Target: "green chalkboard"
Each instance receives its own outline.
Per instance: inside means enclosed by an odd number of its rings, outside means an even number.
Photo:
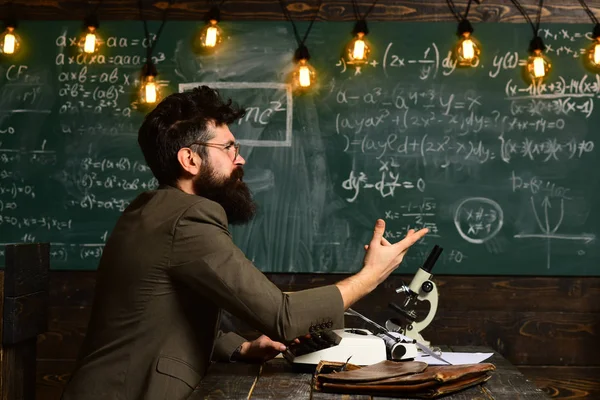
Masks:
[[[595,143],[600,116],[595,108],[600,91],[600,77],[583,69],[579,52],[590,44],[588,24],[543,25],[542,32],[554,70],[544,86],[532,88],[520,76],[531,32],[529,25],[481,23],[474,26],[483,51],[478,68],[455,69],[448,53],[454,44],[456,25],[448,23],[371,23],[372,62],[358,71],[340,61],[341,50],[350,37],[352,23],[316,23],[307,42],[320,83],[311,94],[295,95],[287,84],[296,45],[289,22],[223,22],[227,37],[217,54],[201,56],[192,52],[191,40],[199,26],[193,22],[168,22],[154,53],[163,92],[185,91],[200,84],[212,85],[247,108],[247,117],[230,127],[242,144],[247,179],[261,210],[249,225],[233,228],[234,240],[260,269],[271,272],[357,272],[376,217],[387,220],[386,237],[395,242],[410,228],[427,226],[432,234],[412,248],[399,271],[413,273],[436,243],[445,249],[434,270],[435,274],[600,275],[600,252],[595,239],[600,223],[600,163]],[[79,22],[23,22],[20,26],[25,51],[15,60],[2,59],[0,74],[0,242],[45,241],[52,243],[51,269],[96,269],[105,241],[119,215],[137,193],[157,186],[137,146],[137,130],[144,116],[133,100],[145,53],[142,22],[104,22],[100,30],[106,43],[99,57],[77,57],[72,44],[80,29]],[[157,32],[159,24],[153,21],[150,31]]]

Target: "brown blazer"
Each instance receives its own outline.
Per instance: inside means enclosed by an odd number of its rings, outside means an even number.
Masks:
[[[188,397],[204,375],[211,359],[228,359],[244,339],[232,333],[220,335],[218,331],[220,310],[225,309],[273,339],[286,343],[308,332],[315,325],[343,328],[343,302],[339,290],[333,285],[291,293],[283,293],[258,270],[232,241],[224,210],[220,205],[202,197],[187,194],[176,188],[165,186],[153,191],[140,194],[120,217],[106,245],[98,268],[96,289],[91,318],[77,367],[63,395],[63,400],[135,400],[184,399]]]

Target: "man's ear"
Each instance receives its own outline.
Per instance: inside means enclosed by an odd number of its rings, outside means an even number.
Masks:
[[[177,157],[180,164],[185,171],[194,176],[198,174],[201,166],[202,160],[199,155],[188,148],[182,148],[177,152]]]

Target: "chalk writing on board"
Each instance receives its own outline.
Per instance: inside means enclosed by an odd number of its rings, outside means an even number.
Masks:
[[[130,201],[122,198],[111,197],[107,199],[98,199],[95,194],[86,194],[80,199],[67,201],[65,205],[79,207],[83,209],[103,209],[112,210],[120,212],[123,212],[130,203]]]
[[[41,86],[34,85],[28,84],[26,90],[19,86],[14,81],[14,86],[13,84],[5,86],[2,91],[2,98],[0,101],[0,107],[4,108],[8,108],[12,102],[20,102],[24,105],[32,106],[36,104],[41,94],[42,90]]]
[[[587,233],[577,234],[568,234],[560,233],[559,230],[564,219],[565,207],[565,198],[561,198],[556,201],[554,207],[558,207],[559,211],[555,220],[551,220],[549,209],[553,208],[552,201],[548,195],[545,195],[538,206],[533,196],[530,197],[530,204],[540,233],[520,233],[513,236],[520,239],[530,238],[546,239],[546,264],[548,269],[550,269],[551,263],[551,241],[554,240],[580,241],[586,244],[588,244],[595,240],[595,235]]]
[[[492,238],[499,232],[502,227],[504,218],[502,209],[498,203],[491,199],[480,197],[474,197],[472,198],[467,198],[461,201],[456,208],[454,216],[454,222],[458,232],[462,238],[468,242],[476,244],[481,244]]]
[[[4,201],[0,200],[0,212],[2,212],[5,210],[16,210],[18,207],[17,202],[13,201]]]
[[[8,127],[4,129],[0,129],[0,135],[13,135],[15,134],[15,130],[12,126],[8,126]]]
[[[263,108],[250,106],[246,110],[245,122],[253,121],[262,125],[267,125],[273,114],[280,113],[285,113],[285,138],[281,140],[246,139],[242,138],[237,139],[240,144],[257,147],[291,147],[292,143],[293,99],[292,92],[292,88],[290,84],[271,82],[194,82],[192,83],[183,83],[179,84],[179,91],[182,92],[204,85],[217,89],[224,90],[259,90],[270,91],[274,90],[283,92],[282,100],[276,100],[270,101],[268,106]],[[245,121],[244,119],[238,121],[238,125]]]
[[[41,165],[51,165],[56,163],[57,157],[55,151],[14,149],[0,149],[0,164],[16,163],[24,159],[34,164]]]
[[[438,228],[436,218],[437,202],[434,198],[428,197],[423,197],[420,202],[409,202],[400,204],[393,210],[385,210],[384,215],[384,219],[390,223],[384,235],[386,238],[393,239],[401,238],[405,236],[409,229],[417,229],[429,228],[428,238],[442,237]],[[391,229],[390,226],[394,226],[394,221],[401,221],[407,224],[399,229]]]
[[[440,68],[440,52],[437,45],[433,43],[423,51],[423,57],[419,59],[415,59],[404,57],[400,54],[394,54],[392,48],[394,42],[390,42],[387,46],[384,52],[382,62],[383,70],[386,77],[389,77],[388,72],[388,68],[401,68],[410,65],[415,64],[420,66],[421,70],[420,69],[419,79],[423,80],[436,77]],[[454,69],[452,67],[447,69]],[[445,63],[444,66],[448,67]]]
[[[464,251],[454,248],[445,248],[438,261],[441,264],[450,264],[459,268],[461,264],[469,259],[469,257]],[[400,268],[405,267],[408,263],[419,265],[429,254],[424,247],[413,246],[404,258]],[[394,241],[403,239],[405,235],[403,235],[396,237],[391,236],[386,238]]]
[[[0,195],[8,195],[4,197],[15,199],[19,196],[20,197],[26,197],[34,199],[36,196],[35,188],[31,185],[18,185],[15,183],[8,185],[4,185],[0,184]]]
[[[138,179],[140,178],[126,179],[112,175],[104,177],[100,177],[95,173],[91,173],[89,174],[85,174],[76,180],[78,185],[83,188],[103,188],[107,189],[118,188],[125,191],[151,190],[158,187],[158,182],[155,178],[151,178],[145,181]]]
[[[69,260],[69,256],[76,256],[79,260],[94,259],[99,259],[102,255],[105,243],[80,243],[76,244],[56,242],[50,242],[51,249],[50,252],[50,258],[54,261],[60,261],[65,262]],[[35,241],[35,237],[26,235],[21,239],[21,242],[30,243]],[[0,256],[4,256],[4,246],[12,243],[0,243]]]
[[[131,118],[132,109],[137,108],[137,103],[130,100],[131,91],[135,91],[138,83],[135,73],[123,72],[116,66],[109,72],[97,73],[90,64],[87,54],[82,59],[78,70],[59,73],[58,78],[59,84],[58,95],[62,102],[59,107],[58,113],[71,116],[90,112],[97,114],[109,112],[116,117],[122,117]],[[157,84],[161,87],[168,86],[169,81],[164,79],[158,79]],[[127,64],[119,63],[109,57],[109,65],[129,65]],[[133,65],[138,65],[143,58],[134,59]],[[62,65],[57,60],[57,65]],[[164,60],[156,60],[159,62]]]
[[[346,198],[347,202],[351,203],[355,201],[362,189],[373,190],[377,191],[383,199],[389,196],[393,197],[398,188],[407,189],[416,189],[423,193],[426,187],[426,183],[422,178],[418,178],[416,182],[405,180],[400,180],[400,173],[395,173],[391,171],[387,172],[383,172],[373,180],[369,180],[369,177],[363,172],[356,172],[352,169],[348,178],[342,183],[342,187],[347,191],[351,191],[352,197]]]
[[[21,228],[28,228],[30,227],[35,228],[39,227],[48,230],[54,230],[59,231],[64,230],[68,230],[72,228],[72,220],[61,220],[51,217],[18,217],[7,215],[0,215],[0,226],[9,226]]]
[[[526,178],[516,174],[513,170],[510,179],[513,193],[523,191],[528,192],[534,195],[539,193],[544,195],[549,198],[559,198],[567,200],[571,200],[571,188],[559,185],[554,182],[534,176]]]
[[[498,137],[498,142],[493,147],[480,141],[462,140],[449,136],[442,137],[425,134],[420,138],[409,136],[402,136],[395,134],[390,134],[384,139],[374,139],[368,134],[361,138],[351,139],[349,135],[344,135],[345,143],[343,150],[350,153],[355,149],[364,154],[373,154],[378,159],[388,155],[420,156],[426,166],[429,156],[438,155],[446,155],[455,160],[474,161],[482,164],[495,159],[498,153],[504,162],[508,163],[516,157],[533,161],[554,162],[566,159],[580,158],[594,150],[595,145],[593,141],[571,139],[562,141],[555,137],[540,139],[525,137],[519,140],[507,139],[502,135]]]
[[[590,113],[593,108],[593,102],[588,99],[597,96],[600,92],[600,78],[590,79],[588,75],[584,75],[578,79],[573,78],[567,79],[560,76],[554,80],[538,85],[531,85],[525,86],[512,78],[508,80],[505,86],[506,100],[541,99],[554,100],[552,104],[570,104],[564,100],[561,101],[557,99],[566,98],[570,100],[572,98],[583,98],[583,103],[582,108],[588,108]],[[571,103],[574,112],[574,107]]]
[[[90,157],[86,157],[81,160],[80,166],[84,170],[97,170],[101,171],[112,170],[124,171],[145,172],[149,172],[150,170],[146,164],[139,161],[132,160],[127,157],[121,157],[117,159],[108,159],[110,158],[97,159]]]
[[[60,127],[60,131],[65,134],[77,134],[83,136],[99,135],[116,136],[130,136],[137,137],[137,131],[138,127],[134,125],[131,121],[119,122],[107,126],[98,122],[91,124],[83,124],[71,121],[62,121]]]

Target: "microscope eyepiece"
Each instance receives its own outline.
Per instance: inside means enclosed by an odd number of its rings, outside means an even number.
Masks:
[[[422,269],[430,274],[432,269],[443,250],[443,248],[442,248],[437,245],[435,245],[421,268]]]

